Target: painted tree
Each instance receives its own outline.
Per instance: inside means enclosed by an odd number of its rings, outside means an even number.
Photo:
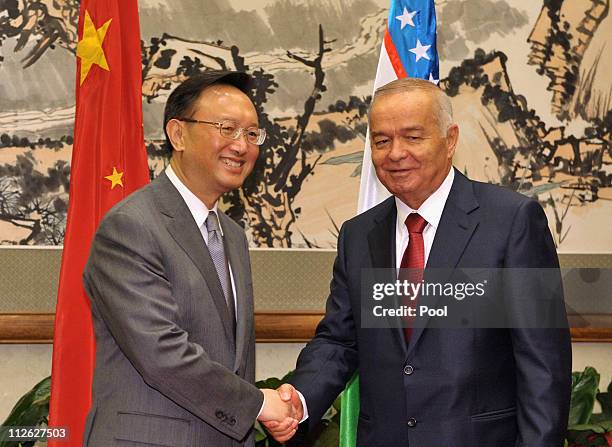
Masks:
[[[324,154],[335,147],[336,142],[345,142],[360,136],[364,127],[347,118],[346,122],[339,124],[328,119],[318,119],[318,131],[309,127],[322,93],[326,91],[323,58],[330,52],[333,41],[325,40],[323,28],[319,25],[317,50],[310,58],[287,51],[287,57],[311,72],[313,76],[313,86],[309,95],[305,98],[301,112],[286,124],[271,118],[265,108],[270,96],[274,94],[279,86],[273,75],[260,68],[253,70],[246,64],[237,47],[223,47],[221,42],[209,43],[213,48],[222,50],[229,60],[215,59],[216,68],[233,68],[251,73],[255,81],[250,95],[258,113],[261,127],[265,128],[268,136],[262,147],[253,172],[240,189],[224,196],[223,201],[229,215],[245,227],[255,246],[276,247],[292,247],[295,242],[293,227],[302,211],[293,205],[307,178],[314,173]],[[143,63],[146,73],[150,73],[149,67],[165,70],[174,65],[176,70],[147,78],[142,91],[148,101],[156,100],[163,90],[171,90],[175,83],[210,68],[210,58],[187,55],[168,49],[163,37],[151,39],[151,44],[143,47]],[[148,146],[149,155],[157,157],[162,153],[161,145],[150,142]],[[367,107],[362,100],[355,99],[352,103],[360,103],[364,115]],[[302,237],[305,245],[310,245],[309,241]]]
[[[325,151],[333,149],[335,140],[343,142],[355,137],[354,133],[344,127],[339,127],[329,120],[319,122],[319,132],[306,130],[322,93],[326,91],[325,80],[325,73],[322,66],[324,56],[331,51],[330,44],[334,41],[325,41],[323,27],[319,25],[318,40],[318,51],[312,59],[305,58],[288,51],[287,56],[311,70],[313,75],[313,87],[309,96],[305,99],[302,112],[296,117],[294,126],[284,127],[271,119],[264,109],[269,94],[273,94],[278,86],[273,76],[259,69],[252,73],[256,82],[252,97],[260,118],[260,126],[266,129],[269,136],[266,143],[261,149],[254,171],[239,191],[228,194],[224,199],[230,206],[228,212],[234,219],[246,222],[255,245],[270,247],[291,247],[293,243],[293,227],[301,211],[293,205],[306,179],[313,174]],[[238,68],[247,71],[248,67],[244,65],[238,55],[235,59]]]
[[[0,2],[0,47],[5,39],[14,38],[18,41],[13,51],[29,50],[23,59],[24,69],[33,64],[48,50],[59,46],[76,55],[77,31],[77,26],[79,14],[79,0],[7,0]]]
[[[45,173],[36,169],[35,159],[31,150],[16,157],[16,163],[0,165],[0,221],[8,222],[16,227],[26,229],[28,234],[17,242],[21,245],[32,245],[36,244],[59,245],[63,243],[67,205],[67,197],[69,186],[69,164],[63,160],[59,160]]]

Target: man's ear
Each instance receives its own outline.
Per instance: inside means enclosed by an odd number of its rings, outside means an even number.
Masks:
[[[174,149],[175,150],[180,152],[184,151],[184,130],[181,122],[175,119],[170,119],[166,125],[166,131]]]
[[[450,160],[454,155],[458,141],[459,133],[459,128],[457,124],[453,124],[448,128],[446,137],[447,145],[447,155]]]

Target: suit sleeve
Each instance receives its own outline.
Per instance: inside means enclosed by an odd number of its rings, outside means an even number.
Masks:
[[[553,317],[557,324],[538,328],[534,325],[519,326],[511,330],[511,335],[516,369],[518,437],[516,447],[545,447],[562,446],[567,426],[571,388],[571,340],[568,327],[559,328],[558,322],[562,320],[567,325],[567,319],[563,305],[562,287],[559,287],[553,311],[558,313]],[[559,265],[554,243],[548,227],[546,217],[540,205],[532,200],[523,202],[515,216],[508,243],[505,265],[506,269],[527,268],[547,269],[542,271],[544,276],[554,278],[561,285],[560,275],[556,275]],[[527,290],[524,277],[521,285],[517,284],[522,281],[513,281],[514,286],[523,291]],[[542,298],[531,293],[530,300],[535,301]],[[537,291],[539,287],[533,287],[531,291]]]
[[[343,389],[357,368],[358,358],[355,322],[350,300],[349,292],[345,244],[346,230],[344,224],[340,231],[338,242],[338,254],[334,263],[332,280],[330,286],[330,294],[327,300],[325,316],[317,327],[315,336],[302,351],[298,357],[296,370],[290,381],[303,395],[308,409],[308,418],[305,422],[310,430],[315,426]]]
[[[189,334],[179,324],[178,306],[172,294],[172,287],[165,275],[162,256],[152,232],[137,217],[115,211],[104,219],[96,235],[84,276],[85,288],[124,355],[128,358],[147,384],[223,433],[237,440],[243,439],[252,427],[263,402],[263,394],[254,386],[210,358],[202,346],[189,340]]]

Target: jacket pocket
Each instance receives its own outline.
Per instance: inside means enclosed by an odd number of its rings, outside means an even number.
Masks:
[[[360,412],[358,416],[358,419],[361,420],[368,422],[372,421],[371,420],[371,417],[368,415],[362,412]]]
[[[129,441],[167,447],[185,447],[191,445],[191,426],[190,421],[184,419],[152,414],[131,412],[118,412],[118,422],[115,437],[117,441]]]
[[[516,407],[510,407],[510,408],[498,410],[491,411],[477,414],[471,416],[471,420],[474,422],[483,421],[490,421],[512,417],[516,415]]]

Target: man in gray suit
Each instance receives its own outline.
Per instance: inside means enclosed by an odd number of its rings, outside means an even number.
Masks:
[[[254,446],[253,427],[254,419],[282,421],[290,432],[298,426],[289,407],[273,390],[259,390],[253,385],[255,372],[255,346],[252,283],[247,239],[242,229],[217,208],[220,195],[240,186],[252,170],[265,137],[265,130],[259,129],[256,110],[246,93],[250,90],[250,77],[244,73],[209,71],[192,77],[176,88],[169,97],[164,114],[164,127],[167,143],[172,152],[171,164],[156,180],[119,203],[106,214],[96,234],[84,275],[84,283],[91,302],[97,349],[93,388],[93,404],[87,419],[84,440],[85,446]]]

